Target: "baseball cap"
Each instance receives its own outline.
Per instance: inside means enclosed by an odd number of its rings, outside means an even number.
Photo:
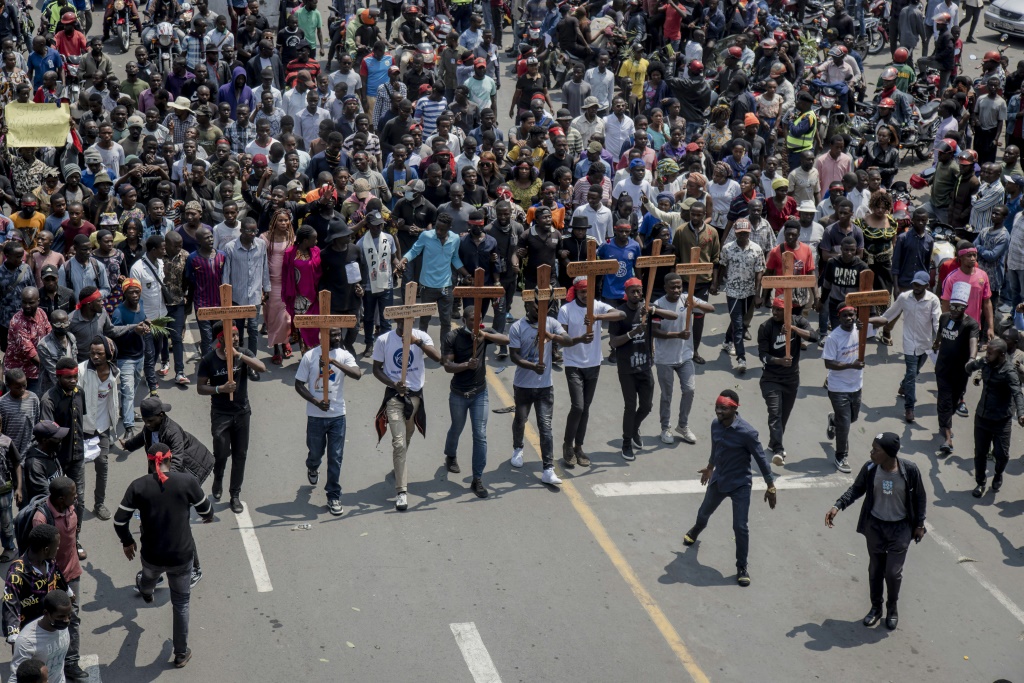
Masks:
[[[386,222],[380,211],[375,210],[368,213],[366,217],[367,222],[372,225],[382,225]]]
[[[738,219],[733,225],[733,231],[738,233],[739,232],[751,232],[751,227],[749,221],[745,219]]]
[[[173,406],[164,403],[157,397],[149,397],[140,402],[140,412],[143,418],[153,417],[170,411]]]
[[[600,107],[600,102],[595,96],[589,96],[584,99],[582,109],[588,109],[592,107]]]
[[[127,125],[129,128],[134,127],[144,127],[145,123],[144,119],[138,116],[133,115],[127,119]]]
[[[425,183],[419,179],[415,179],[407,184],[406,188],[411,191],[420,193],[425,191]]]
[[[479,57],[474,60],[474,68],[482,67],[486,68],[487,62],[484,58]]]
[[[593,153],[600,153],[603,149],[602,145],[595,141],[591,141],[588,146],[588,152]]]
[[[268,161],[266,154],[257,154],[253,156],[252,163],[253,166],[268,166]]]
[[[70,428],[62,427],[54,421],[40,421],[33,427],[33,436],[39,439],[50,438],[63,439],[68,433]]]
[[[912,280],[912,284],[928,285],[930,281],[929,273],[925,271],[917,271],[914,275]]]
[[[59,273],[58,269],[55,265],[49,264],[44,266],[41,270],[41,279],[45,280],[46,278],[51,277],[57,278]]]
[[[392,65],[388,70],[388,74],[395,73],[400,73],[400,68],[396,65]]]
[[[354,181],[353,187],[357,198],[361,200],[366,198],[370,193],[370,187],[368,181],[365,179],[361,178]]]

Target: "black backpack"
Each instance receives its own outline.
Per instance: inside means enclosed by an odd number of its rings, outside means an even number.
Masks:
[[[14,520],[15,537],[19,554],[24,554],[28,546],[28,538],[33,526],[32,521],[36,511],[42,511],[47,524],[54,525],[54,519],[47,502],[49,495],[44,493],[33,497],[29,503],[20,509]]]

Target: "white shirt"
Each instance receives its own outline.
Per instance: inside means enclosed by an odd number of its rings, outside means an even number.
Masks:
[[[274,107],[283,110],[283,96],[280,90],[271,85],[270,90],[274,98]],[[262,92],[265,90],[262,84],[252,89],[253,93],[254,101],[262,106],[261,101]]]
[[[635,184],[630,177],[614,185],[612,196],[615,202],[622,192],[626,192],[633,200],[634,211],[638,210],[641,205],[640,195],[644,194],[649,198],[654,197],[650,183],[646,180],[642,180],[640,184]]]
[[[112,383],[114,374],[110,372],[106,380],[100,380],[97,374],[97,389],[96,405],[101,407],[93,418],[96,432],[100,434],[106,433],[111,425],[111,420],[110,411],[103,409],[113,388]]]
[[[459,138],[453,133],[449,132],[447,138],[442,138],[436,133],[432,135],[426,140],[425,144],[432,149],[433,140],[438,139],[443,139],[454,157],[461,154],[461,144]]]
[[[844,331],[841,327],[837,327],[826,337],[826,341],[822,356],[823,360],[829,360],[846,364],[853,363],[858,359],[859,349],[859,333],[856,326],[849,332]],[[851,368],[843,370],[828,370],[827,383],[827,391],[849,393],[859,391],[862,387],[863,369],[855,369]]]
[[[589,222],[589,226],[587,231],[588,237],[596,240],[599,245],[613,238],[614,234],[612,213],[610,209],[601,203],[595,212],[588,202],[576,208],[573,212],[572,217],[581,216],[587,218]]]
[[[327,109],[318,107],[313,113],[309,113],[308,108],[303,108],[298,114],[294,116],[295,124],[294,132],[297,136],[304,141],[307,147],[319,136],[319,128],[321,121],[330,120],[330,115]]]
[[[659,365],[679,366],[693,359],[693,343],[691,339],[674,338],[670,339],[657,339],[654,349],[654,364]],[[653,304],[655,308],[675,312],[679,316],[674,320],[660,319],[660,331],[665,332],[679,332],[684,330],[686,326],[686,303],[688,299],[688,293],[684,291],[677,302],[672,303],[664,296],[660,298]],[[704,304],[704,300],[694,297],[695,304]]]
[[[923,296],[919,301],[911,290],[899,295],[894,302],[882,315],[890,322],[903,312],[903,353],[908,356],[919,356],[931,350],[938,328],[941,312],[940,301],[934,293],[926,290]]]
[[[600,342],[602,321],[596,319],[593,324],[593,340],[588,344],[579,344],[563,349],[563,363],[565,367],[589,368],[600,366],[602,359],[601,340]],[[574,302],[565,303],[559,310],[557,320],[566,330],[570,337],[578,337],[586,334],[586,326],[584,320],[587,310],[587,306]],[[594,315],[601,315],[615,310],[612,306],[600,301],[594,301]]]
[[[252,156],[259,154],[269,155],[269,149],[275,141],[273,138],[269,138],[267,145],[265,147],[259,144],[255,139],[246,146],[245,151],[248,154]]]
[[[142,288],[141,300],[147,320],[153,320],[167,315],[167,308],[163,301],[160,282],[163,278],[163,266],[161,258],[154,264],[149,260],[148,256],[144,256],[132,266],[129,276],[140,281]]]
[[[306,92],[300,93],[296,88],[292,88],[283,95],[283,104],[281,108],[289,115],[294,117],[306,107]]]
[[[608,114],[604,119],[605,148],[611,152],[614,158],[616,157],[624,144],[635,132],[634,120],[628,116],[624,115],[621,120],[614,114]]]
[[[111,149],[105,149],[98,144],[91,145],[86,151],[96,151],[102,158],[104,167],[113,172],[112,180],[120,176],[120,171],[121,167],[125,162],[126,156],[123,148],[118,142],[112,142]]]
[[[614,74],[611,69],[606,68],[602,74],[598,67],[592,67],[586,71],[583,80],[591,86],[591,95],[597,99],[599,104],[599,111],[610,109],[612,96],[614,91]]]
[[[328,393],[330,407],[328,411],[324,411],[312,403],[307,402],[306,411],[308,417],[331,418],[340,417],[346,415],[346,407],[343,390],[344,386],[345,374],[333,365],[330,367]],[[321,363],[322,355],[321,346],[315,346],[303,355],[294,380],[304,382],[313,396],[319,400],[323,398],[322,368]],[[346,349],[331,349],[330,358],[352,368],[358,367],[354,357]]]
[[[240,233],[240,221],[236,221],[236,225],[232,228],[224,222],[219,223],[212,228],[212,232],[215,240],[214,244],[214,248],[218,250],[222,250],[226,244],[239,237]]]
[[[372,360],[376,362],[382,362],[385,375],[396,383],[401,380],[401,370],[403,350],[402,337],[393,330],[379,336],[375,341],[372,356]],[[407,368],[406,384],[409,390],[418,391],[423,388],[425,376],[424,353],[417,345],[411,343]],[[413,329],[413,341],[420,339],[425,346],[433,346],[431,337],[425,332]],[[414,321],[406,321],[407,325]]]

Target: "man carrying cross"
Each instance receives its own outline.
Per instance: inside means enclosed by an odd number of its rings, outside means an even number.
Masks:
[[[363,375],[353,355],[343,347],[344,336],[340,328],[331,328],[329,334],[330,372],[325,379],[322,361],[323,353],[320,345],[314,346],[303,355],[296,373],[294,384],[295,390],[307,403],[306,409],[307,415],[306,440],[308,452],[306,463],[308,481],[315,487],[319,478],[318,470],[326,450],[328,459],[327,476],[325,487],[328,508],[331,514],[337,516],[342,515],[340,476],[346,431],[346,405],[344,395],[344,381],[346,376],[358,381]],[[328,400],[322,398],[325,381],[327,385]]]
[[[247,395],[249,372],[258,373],[266,372],[266,368],[250,348],[240,349],[239,330],[233,326],[230,331],[232,378],[228,377],[228,356],[226,336],[222,320],[213,324],[214,347],[199,363],[197,372],[198,378],[197,390],[200,396],[211,396],[211,426],[215,461],[212,494],[215,500],[220,500],[223,492],[223,480],[228,458],[232,461],[229,484],[230,508],[236,514],[244,512],[240,497],[244,477],[249,438],[251,410]]]

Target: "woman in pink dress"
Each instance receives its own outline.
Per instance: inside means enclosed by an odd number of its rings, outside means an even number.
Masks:
[[[277,209],[271,218],[268,231],[260,237],[267,243],[267,249],[271,286],[271,291],[264,309],[264,316],[268,334],[268,344],[275,350],[271,362],[280,366],[282,358],[290,358],[292,354],[289,338],[291,331],[291,319],[283,297],[283,280],[285,253],[294,244],[295,238],[292,223],[291,212],[286,209]]]
[[[283,278],[283,298],[290,315],[319,315],[318,287],[322,272],[321,268],[320,251],[316,245],[317,233],[313,227],[304,224],[297,232],[295,242],[285,253],[282,270]],[[315,328],[304,328],[299,330],[301,337],[302,353],[319,344],[319,330]]]

